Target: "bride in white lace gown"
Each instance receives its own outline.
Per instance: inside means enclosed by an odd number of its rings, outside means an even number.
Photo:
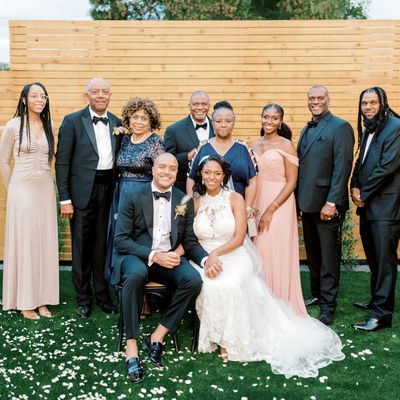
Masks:
[[[200,319],[199,352],[211,352],[220,347],[222,359],[243,362],[264,360],[270,364],[273,372],[287,376],[316,377],[319,369],[344,358],[341,341],[335,332],[317,320],[308,316],[298,316],[287,303],[274,297],[263,281],[257,276],[257,272],[262,266],[250,240],[244,240],[246,229],[246,212],[243,198],[238,194],[222,188],[220,184],[227,182],[227,166],[219,156],[212,156],[200,163],[195,182],[195,189],[200,195],[195,201],[196,217],[194,223],[194,230],[202,246],[210,253],[217,256],[222,263],[222,272],[217,268],[204,270],[197,267],[203,278],[203,289],[196,303],[196,309]]]

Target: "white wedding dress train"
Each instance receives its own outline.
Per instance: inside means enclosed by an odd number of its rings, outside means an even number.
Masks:
[[[257,276],[257,269],[261,268],[261,262],[254,251],[254,247],[248,239],[244,245],[225,255],[220,257],[224,269],[216,278],[210,279],[205,276],[202,269],[197,267],[202,276],[203,282],[202,291],[196,302],[196,309],[200,319],[199,352],[212,352],[219,346],[226,347],[229,360],[242,362],[263,360],[269,363],[274,373],[287,376],[316,377],[319,369],[344,358],[341,341],[335,332],[315,319],[308,316],[298,316],[287,303],[273,296],[263,280]],[[194,222],[194,230],[202,246],[209,252],[227,242],[233,235],[235,228],[235,221],[231,208],[229,191],[221,190],[220,194],[212,197],[207,194],[201,197],[199,210]]]

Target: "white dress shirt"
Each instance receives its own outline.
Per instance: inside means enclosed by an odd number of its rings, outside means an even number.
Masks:
[[[368,136],[366,144],[365,149],[363,156],[362,163],[364,163],[364,161],[368,152],[370,145],[374,136],[375,132],[371,133]]]
[[[114,162],[111,141],[109,126],[109,122],[107,125],[100,121],[96,124],[93,124],[96,140],[99,158],[98,164],[96,170],[105,170],[112,169]],[[108,117],[106,112],[101,116],[97,114],[89,107],[91,118],[93,121],[93,116],[102,117]]]
[[[171,197],[170,201],[169,201],[162,197],[157,200],[152,195],[153,203],[153,233],[152,250],[149,256],[149,260],[148,264],[149,266],[153,263],[152,258],[156,252],[167,252],[171,250],[171,243],[170,239],[171,231],[171,215],[172,193],[172,187],[165,192],[171,192]],[[152,181],[151,186],[152,193],[154,191],[159,191]]]
[[[205,141],[206,141],[209,139],[210,127],[210,123],[207,117],[204,123],[207,123],[207,129],[201,128],[197,129],[198,130],[195,129],[196,134],[200,142]],[[194,126],[196,128],[196,124],[198,124],[193,118],[191,114],[190,117]]]

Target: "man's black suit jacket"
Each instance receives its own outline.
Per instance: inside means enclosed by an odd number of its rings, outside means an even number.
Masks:
[[[166,128],[164,136],[164,140],[166,148],[166,151],[176,156],[179,165],[178,170],[177,181],[185,182],[187,178],[188,166],[188,158],[187,153],[191,151],[193,148],[197,148],[199,144],[199,140],[190,115]],[[209,138],[214,137],[214,133],[211,121],[207,116],[210,126],[210,133]]]
[[[351,180],[351,188],[360,188],[360,194],[361,200],[366,204],[363,208],[367,219],[372,220],[400,220],[400,119],[390,116],[381,131],[373,137],[363,163],[362,158],[363,154],[360,154],[355,165]],[[357,208],[357,214],[361,210]],[[364,136],[363,141],[367,139]]]
[[[151,248],[153,239],[153,199],[151,183],[146,183],[127,192],[120,205],[116,225],[114,240],[114,244],[117,251],[117,255],[111,281],[111,284],[115,285],[119,283],[121,278],[121,265],[124,259],[128,255],[134,255],[138,257],[147,265],[149,256],[152,250]],[[192,260],[200,266],[201,260],[209,254],[203,249],[193,231],[193,226],[194,212],[192,199],[188,200],[184,216],[177,216],[175,210],[176,206],[181,202],[185,194],[173,186],[171,200],[171,250],[175,249],[182,243],[185,253],[185,257]]]
[[[352,168],[354,140],[354,131],[349,123],[335,116],[328,111],[318,122],[317,128],[308,128],[314,130],[307,141],[307,145],[304,150],[302,144],[307,127],[302,130],[298,145],[299,165],[299,171],[297,191],[297,200],[300,210],[307,213],[318,213],[327,201],[335,203],[337,207],[345,210],[349,207],[348,194],[348,182]]]
[[[63,121],[59,130],[55,167],[57,184],[60,201],[71,199],[73,206],[83,210],[86,207],[90,199],[94,183],[99,158],[94,129],[90,114],[89,107],[71,114],[65,116]],[[114,127],[121,126],[121,121],[114,115],[107,111],[109,122],[109,128],[114,160],[119,149],[120,137],[113,134]]]

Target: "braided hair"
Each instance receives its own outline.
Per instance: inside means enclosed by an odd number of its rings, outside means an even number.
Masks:
[[[46,96],[48,96],[48,93],[44,85],[38,82],[34,82],[25,85],[21,91],[20,96],[17,107],[14,117],[20,117],[19,138],[19,144],[18,155],[20,152],[23,136],[23,132],[25,125],[26,120],[26,132],[28,143],[28,150],[29,152],[31,141],[29,115],[28,98],[29,92],[32,86],[38,86],[43,89]],[[51,120],[49,98],[47,97],[45,106],[40,114],[40,117],[48,144],[49,148],[49,161],[51,161],[54,153],[54,137],[52,129]]]
[[[357,126],[358,136],[358,141],[360,145],[360,143],[363,132],[362,124],[363,124],[367,133],[375,132],[375,135],[379,133],[385,124],[390,115],[399,118],[400,118],[400,115],[390,108],[388,102],[386,92],[380,87],[376,86],[367,89],[361,92],[359,99],[358,116]],[[379,110],[377,115],[373,118],[369,119],[364,116],[361,111],[361,107],[363,96],[368,93],[376,93],[379,101]]]

